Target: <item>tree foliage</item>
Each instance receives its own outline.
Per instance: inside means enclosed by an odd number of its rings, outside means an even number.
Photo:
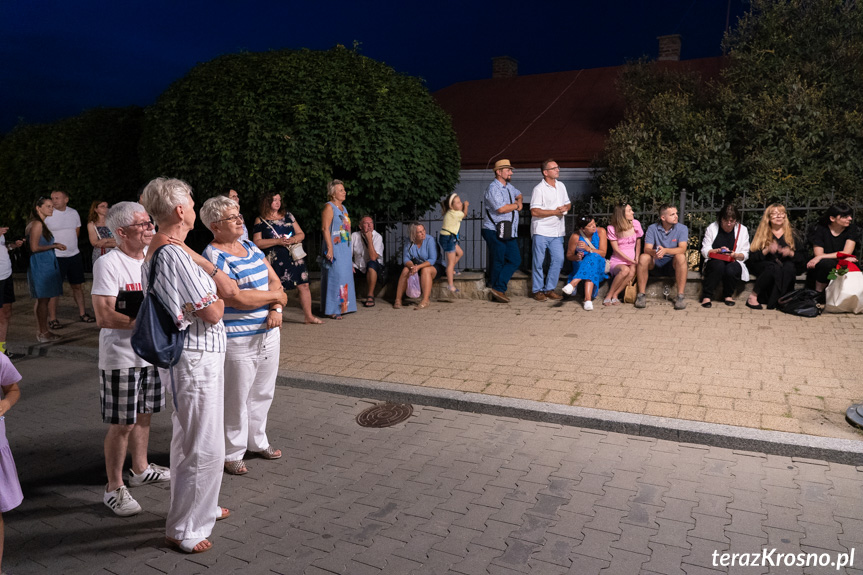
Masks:
[[[73,206],[86,214],[90,203],[97,198],[112,202],[133,199],[140,184],[140,173],[137,151],[143,117],[143,109],[135,107],[119,109],[115,108],[92,109],[77,116],[49,124],[18,126],[0,140],[0,203],[3,207],[4,220],[0,225],[12,225],[15,231],[23,230],[23,223],[37,198],[53,190],[63,190],[70,194]]]
[[[619,83],[627,105],[624,120],[610,133],[598,183],[603,197],[610,201],[661,202],[672,198],[679,189],[685,186],[697,199],[716,194],[729,198],[746,192],[753,200],[766,203],[777,200],[790,203],[827,202],[832,197],[850,199],[857,195],[863,174],[863,113],[859,99],[863,89],[863,8],[854,0],[753,0],[750,10],[724,39],[728,59],[718,82],[700,83],[696,77],[669,71],[656,63],[638,62],[627,67]]]
[[[273,191],[284,192],[288,209],[302,221],[318,222],[326,196],[326,183],[334,178],[345,181],[348,197],[346,204],[354,215],[367,211],[380,214],[408,215],[425,210],[456,185],[460,163],[456,138],[448,116],[437,106],[419,79],[397,74],[392,68],[340,46],[327,51],[290,50],[226,55],[195,67],[186,77],[172,85],[146,113],[146,125],[141,146],[142,165],[146,176],[168,175],[187,179],[203,198],[212,195],[219,187],[232,186],[247,198]]]

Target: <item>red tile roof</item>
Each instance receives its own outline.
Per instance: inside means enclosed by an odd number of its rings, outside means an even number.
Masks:
[[[459,141],[462,169],[488,169],[499,158],[509,158],[515,167],[536,165],[551,156],[564,167],[587,167],[601,154],[608,132],[623,118],[623,102],[615,86],[623,66],[563,72],[461,82],[435,92],[434,96],[443,109],[450,114]],[[667,61],[657,63],[662,66],[677,66],[699,72],[703,79],[717,77],[725,58],[718,57],[677,62]]]

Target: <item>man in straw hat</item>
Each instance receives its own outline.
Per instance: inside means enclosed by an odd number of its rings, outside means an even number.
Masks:
[[[500,302],[509,303],[509,299],[506,295],[507,285],[513,274],[522,262],[517,242],[517,233],[519,218],[518,212],[522,209],[522,193],[510,184],[513,170],[509,160],[501,159],[494,164],[495,178],[489,185],[484,196],[485,207],[481,235],[488,245],[491,253],[490,264],[490,286],[493,299]]]

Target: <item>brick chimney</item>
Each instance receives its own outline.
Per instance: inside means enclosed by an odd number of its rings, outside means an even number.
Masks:
[[[657,37],[658,43],[658,61],[679,61],[681,53],[681,35],[676,34]]]
[[[517,60],[508,56],[500,56],[492,58],[493,67],[492,70],[492,78],[512,78],[517,76],[518,70]]]

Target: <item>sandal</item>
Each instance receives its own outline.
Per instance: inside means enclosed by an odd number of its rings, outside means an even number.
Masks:
[[[261,451],[257,451],[251,452],[262,458],[270,460],[282,458],[282,454],[280,450],[275,448],[270,444],[265,450]]]
[[[85,314],[79,316],[81,322],[88,323],[94,323],[96,320],[87,313],[83,313]]]
[[[397,301],[393,303],[393,309],[401,309],[402,307],[402,303],[399,301]]]
[[[339,315],[330,315],[329,318],[333,320],[341,320],[343,316]]]
[[[231,512],[229,509],[221,507],[222,506],[217,506],[217,510],[216,519],[217,521],[225,519],[231,516]]]
[[[324,323],[323,321],[318,318],[314,317],[313,317],[311,321],[306,321],[304,322],[305,324],[320,325]]]
[[[416,306],[415,309],[416,310],[420,310],[428,308],[430,304],[430,302],[422,302]]]
[[[232,475],[243,475],[248,473],[248,470],[243,460],[237,460],[235,461],[225,461],[224,466],[225,472]]]
[[[612,298],[611,302],[613,306],[618,306],[622,304],[618,298]]]
[[[165,538],[166,543],[170,548],[189,554],[203,553],[212,549],[212,543],[205,538],[194,538],[182,540],[178,540],[168,537]],[[207,542],[207,546],[202,549],[196,549],[197,546],[203,542]]]
[[[49,329],[55,329],[53,330],[61,329],[65,326],[60,323],[57,319],[52,320],[48,321],[48,325]]]
[[[613,305],[611,299],[610,299],[607,298],[603,300],[602,305],[605,306],[609,306]]]
[[[368,308],[376,306],[375,305],[375,298],[371,296],[367,297],[363,305]]]

